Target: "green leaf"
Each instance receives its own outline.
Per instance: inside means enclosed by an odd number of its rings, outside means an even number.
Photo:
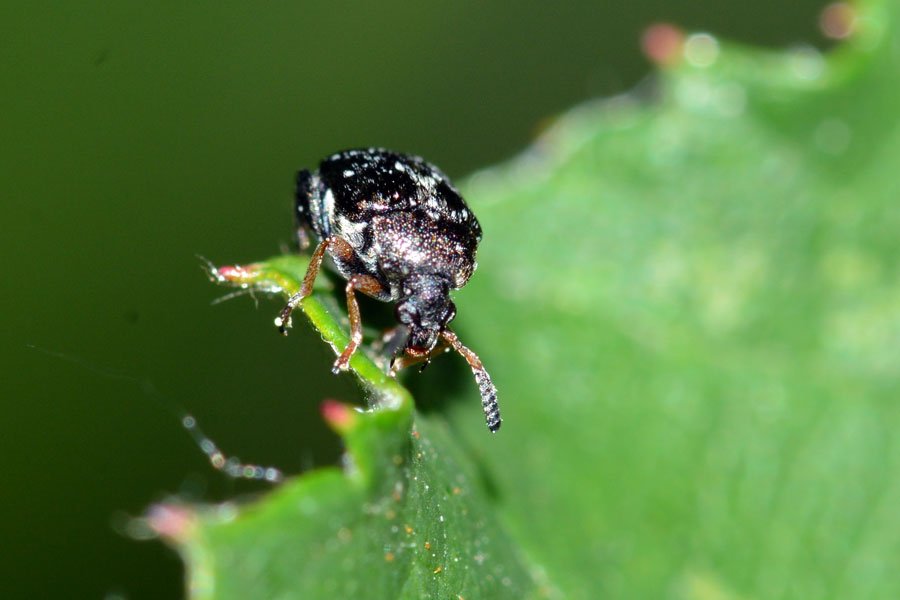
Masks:
[[[512,163],[474,175],[463,187],[485,230],[477,275],[457,296],[459,337],[480,354],[499,389],[505,427],[494,437],[485,430],[473,381],[458,356],[437,359],[425,374],[409,378],[421,412],[413,413],[411,396],[361,352],[352,362],[375,406],[364,413],[329,404],[325,417],[344,437],[349,454],[343,469],[319,470],[291,480],[253,504],[218,507],[171,506],[158,509],[153,523],[186,557],[193,597],[588,598],[899,597],[900,586],[900,450],[895,433],[900,427],[900,202],[900,21],[896,2],[859,6],[856,35],[825,57],[806,49],[777,53],[738,48],[703,37],[687,40],[688,59],[664,71],[653,102],[626,96],[581,107],[568,113],[530,149]],[[342,349],[347,337],[338,325],[343,301],[323,289],[304,301],[304,309],[327,341]],[[285,257],[259,266],[259,289],[293,291],[306,265],[303,258]]]
[[[361,350],[354,355],[350,365],[369,394],[371,409],[364,411],[330,401],[323,406],[323,417],[344,439],[347,449],[343,469],[322,469],[291,480],[254,504],[202,507],[173,504],[153,507],[147,519],[153,529],[178,547],[188,566],[191,598],[386,598],[409,597],[518,598],[537,597],[535,583],[517,547],[498,523],[480,483],[481,478],[443,423],[421,420],[413,427],[411,395]],[[213,280],[239,288],[289,296],[297,291],[309,261],[304,256],[282,256],[251,265],[209,268]],[[350,340],[336,320],[338,313],[333,297],[321,293],[331,287],[319,277],[314,294],[302,301],[301,308],[329,344],[342,350]]]

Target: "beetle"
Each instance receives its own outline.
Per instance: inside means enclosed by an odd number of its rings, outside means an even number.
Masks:
[[[308,247],[310,235],[318,241],[299,289],[274,321],[284,336],[291,326],[291,313],[311,291],[326,253],[344,280],[351,334],[349,343],[336,360],[332,370],[335,374],[347,369],[352,356],[363,340],[362,325],[356,295],[357,291],[382,301],[395,303],[394,314],[407,338],[402,349],[409,361],[425,360],[426,366],[434,354],[450,346],[467,360],[480,391],[487,427],[495,433],[501,424],[496,388],[476,353],[464,346],[448,325],[457,314],[449,292],[462,288],[475,271],[477,247],[482,237],[481,226],[445,173],[423,159],[378,148],[346,150],[322,159],[317,171],[301,170],[296,177],[295,215],[300,247]]]

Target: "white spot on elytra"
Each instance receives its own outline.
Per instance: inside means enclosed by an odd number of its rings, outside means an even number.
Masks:
[[[364,242],[363,230],[367,227],[365,222],[354,222],[342,216],[338,221],[338,226],[342,236],[355,248],[359,248],[363,246]]]
[[[325,215],[330,215],[334,213],[334,201],[335,203],[334,195],[331,189],[328,189],[325,194],[323,200],[323,211]]]
[[[348,169],[343,171],[343,176],[346,178],[352,177],[355,175],[355,171]]]

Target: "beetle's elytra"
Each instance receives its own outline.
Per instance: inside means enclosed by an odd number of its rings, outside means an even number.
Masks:
[[[447,176],[423,159],[380,149],[360,149],[341,152],[322,160],[317,171],[301,170],[297,176],[295,213],[301,247],[307,247],[310,234],[318,241],[299,291],[290,300],[275,321],[284,335],[291,326],[291,312],[310,293],[325,254],[330,255],[338,272],[346,279],[347,308],[351,327],[351,340],[334,364],[333,373],[347,369],[352,356],[362,341],[362,327],[355,292],[360,291],[379,300],[395,303],[395,316],[407,336],[403,350],[411,361],[426,360],[449,345],[467,359],[478,385],[488,428],[495,433],[501,425],[496,389],[477,355],[463,345],[448,325],[457,314],[449,293],[464,286],[476,268],[476,252],[482,233],[479,223]]]

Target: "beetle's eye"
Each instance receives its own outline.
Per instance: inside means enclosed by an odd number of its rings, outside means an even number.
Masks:
[[[451,322],[455,318],[456,314],[456,309],[455,305],[452,301],[448,301],[445,313],[443,318],[441,324],[445,326]]]

